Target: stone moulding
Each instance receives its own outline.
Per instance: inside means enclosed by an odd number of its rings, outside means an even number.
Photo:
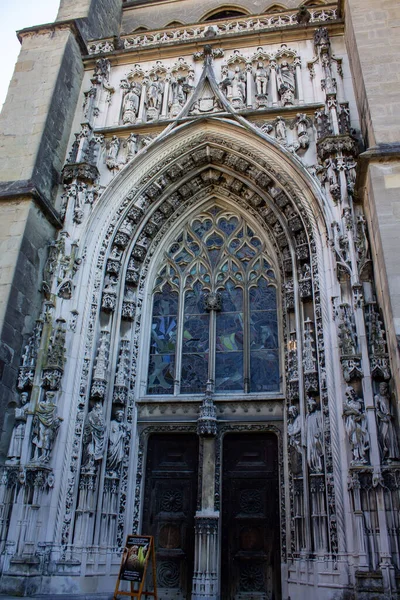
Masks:
[[[195,26],[189,25],[177,28],[143,32],[136,34],[130,34],[121,37],[121,45],[125,50],[184,42],[189,42],[193,40],[212,39],[218,36],[230,36],[245,33],[260,32],[294,26],[299,26],[297,19],[298,11],[288,11],[277,14],[251,16],[238,19],[230,19],[216,23],[202,23]],[[337,7],[324,6],[309,10],[311,16],[309,25],[335,21],[338,19]],[[89,55],[113,52],[117,49],[112,40],[105,39],[89,42]]]

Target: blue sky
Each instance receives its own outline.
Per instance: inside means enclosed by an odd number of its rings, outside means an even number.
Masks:
[[[5,100],[8,87],[20,49],[20,44],[15,34],[16,30],[35,25],[54,21],[57,13],[60,0],[0,0],[0,54],[1,58],[0,63],[0,108]]]

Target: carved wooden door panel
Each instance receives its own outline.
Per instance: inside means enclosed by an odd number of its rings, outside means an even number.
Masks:
[[[277,600],[281,597],[280,584],[280,534],[279,515],[278,458],[276,437],[272,434],[232,434],[225,437],[223,447],[222,506],[222,600]]]
[[[190,599],[194,557],[194,516],[196,508],[198,453],[198,439],[196,435],[186,434],[177,434],[169,435],[155,434],[149,438],[148,445],[142,534],[154,535],[155,541],[159,598]]]

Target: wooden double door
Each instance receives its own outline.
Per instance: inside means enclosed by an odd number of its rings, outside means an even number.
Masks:
[[[224,437],[222,458],[221,531],[221,600],[278,600],[280,596],[280,573],[278,489],[278,462],[276,437],[270,433],[257,434],[230,434]],[[149,438],[147,455],[145,492],[142,533],[154,535],[157,561],[157,579],[161,598],[181,599],[190,600],[193,573],[195,538],[194,519],[196,510],[198,471],[198,437],[193,434],[155,434]]]

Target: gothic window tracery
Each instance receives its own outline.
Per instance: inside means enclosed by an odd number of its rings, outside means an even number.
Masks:
[[[228,209],[214,205],[193,218],[184,227],[167,249],[157,275],[153,291],[153,305],[147,389],[147,394],[195,394],[204,392],[207,380],[214,381],[216,393],[241,393],[273,392],[279,390],[279,339],[277,309],[277,283],[275,273],[261,238],[241,216]]]

